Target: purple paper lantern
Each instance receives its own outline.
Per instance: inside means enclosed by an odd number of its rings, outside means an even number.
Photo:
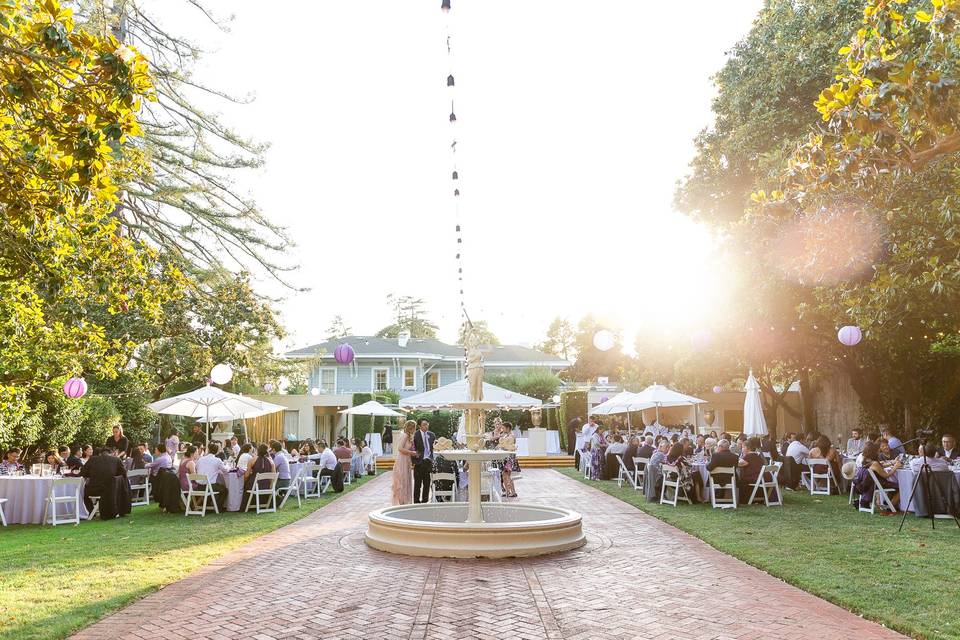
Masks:
[[[263,390],[267,393],[272,393],[274,389],[274,385],[272,383],[268,382],[263,385]]]
[[[601,403],[607,402],[609,399],[609,397],[607,396],[602,396],[601,399]]]
[[[508,391],[504,394],[506,399],[511,399],[513,395],[512,392]]]
[[[838,332],[837,337],[839,341],[846,346],[851,347],[856,345],[861,341],[863,336],[860,327],[849,325],[841,328]]]
[[[717,385],[713,387],[713,393],[718,394],[722,392],[723,390],[722,386],[718,385]]]
[[[706,330],[700,330],[693,334],[691,338],[691,343],[695,350],[700,351],[706,350],[710,347],[712,340],[712,336],[710,332]]]
[[[335,360],[340,364],[349,364],[354,360],[355,352],[351,345],[345,343],[335,347],[334,356]]]
[[[79,398],[85,395],[88,389],[87,384],[82,377],[71,377],[64,385],[63,389],[66,396],[73,399]]]

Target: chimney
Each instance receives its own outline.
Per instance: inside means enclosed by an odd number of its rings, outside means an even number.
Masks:
[[[406,330],[401,330],[398,335],[398,346],[401,348],[406,348],[407,344],[410,339],[411,335],[410,331]]]

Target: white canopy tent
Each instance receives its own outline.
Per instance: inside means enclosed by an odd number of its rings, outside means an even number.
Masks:
[[[694,406],[694,428],[698,430],[698,405],[707,403],[704,400],[675,391],[663,385],[653,384],[633,396],[626,403],[626,411],[639,411],[652,408],[656,408],[656,423],[659,424],[661,407]]]
[[[402,399],[399,404],[403,408],[434,409],[450,408],[453,404],[468,401],[469,397],[468,384],[465,378],[436,389]],[[527,409],[539,407],[543,404],[541,400],[510,391],[485,382],[483,382],[483,401],[496,403],[497,407],[502,410],[515,409]]]
[[[768,434],[768,430],[762,408],[761,393],[760,386],[750,370],[744,389],[746,393],[744,401],[744,416],[743,433],[748,436],[762,436]]]
[[[215,386],[208,385],[186,393],[157,401],[148,405],[150,409],[160,414],[202,418],[207,425],[206,438],[209,443],[209,425],[213,422],[256,417],[285,409],[286,407],[227,392]]]

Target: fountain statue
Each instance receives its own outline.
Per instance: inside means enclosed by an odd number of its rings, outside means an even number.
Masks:
[[[468,502],[439,502],[388,507],[371,512],[365,539],[368,545],[380,550],[411,555],[442,557],[505,557],[539,555],[577,548],[585,543],[580,514],[567,509],[537,505],[499,502],[480,503],[484,481],[484,464],[509,457],[517,447],[511,435],[501,439],[500,449],[482,449],[487,411],[499,408],[498,403],[484,400],[483,386],[484,366],[479,337],[471,331],[465,341],[468,397],[449,406],[463,411],[467,449],[452,449],[450,441],[437,441],[435,451],[446,459],[463,461],[468,466]]]

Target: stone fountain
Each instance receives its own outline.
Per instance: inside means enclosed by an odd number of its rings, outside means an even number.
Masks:
[[[499,558],[540,555],[573,549],[585,544],[580,514],[564,508],[518,503],[481,503],[482,464],[507,458],[512,451],[482,449],[486,413],[497,408],[497,403],[483,401],[483,359],[478,342],[472,334],[467,340],[467,371],[469,382],[469,397],[451,406],[464,412],[467,449],[438,451],[445,459],[466,461],[468,469],[468,499],[466,503],[455,502],[397,505],[376,510],[370,513],[366,544],[382,551],[419,556],[468,558],[473,557]]]

